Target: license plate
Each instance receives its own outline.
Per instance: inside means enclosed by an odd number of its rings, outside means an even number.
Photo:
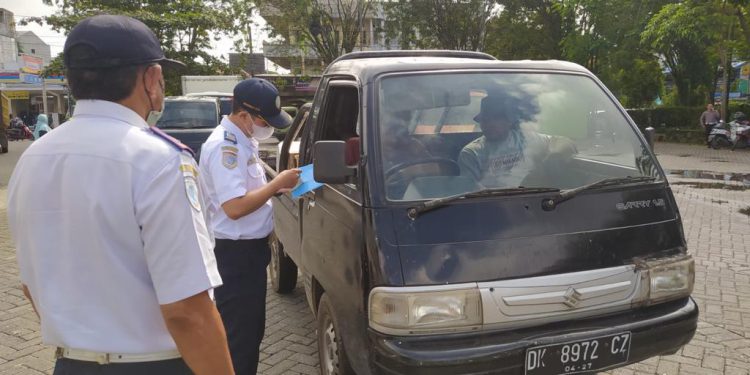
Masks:
[[[606,368],[625,363],[628,361],[631,343],[631,332],[624,332],[618,334],[571,342],[533,347],[526,350],[525,369],[525,375],[548,375],[571,374],[601,370]]]

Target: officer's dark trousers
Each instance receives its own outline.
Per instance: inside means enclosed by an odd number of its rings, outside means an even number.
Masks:
[[[117,363],[102,365],[95,362],[79,361],[65,358],[57,359],[53,375],[159,375],[192,375],[191,371],[182,358],[169,360],[148,362],[130,363]]]
[[[223,285],[216,289],[214,293],[218,309],[220,313],[227,333],[230,351],[236,375],[255,375],[257,371],[260,345],[264,334],[265,322],[266,274],[266,268],[270,260],[270,250],[267,238],[254,240],[234,240],[216,239],[215,254],[219,271],[223,281]]]

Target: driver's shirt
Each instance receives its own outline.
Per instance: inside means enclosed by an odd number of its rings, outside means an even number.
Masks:
[[[530,131],[515,130],[510,133],[506,139],[496,142],[491,141],[482,136],[464,147],[459,156],[459,164],[462,175],[470,176],[485,187],[518,187],[526,176],[530,173],[537,163],[549,152],[549,137]]]

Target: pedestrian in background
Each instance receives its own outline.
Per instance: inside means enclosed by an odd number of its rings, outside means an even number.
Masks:
[[[200,160],[201,173],[206,180],[213,233],[216,238],[215,255],[224,284],[215,291],[216,302],[226,329],[234,368],[237,374],[256,374],[259,356],[259,349],[264,333],[265,322],[266,268],[270,260],[269,236],[273,229],[272,208],[270,198],[275,194],[293,188],[298,182],[300,169],[285,170],[268,183],[258,152],[258,141],[271,137],[275,128],[287,128],[291,123],[291,117],[281,110],[279,92],[271,83],[262,79],[252,78],[239,83],[234,88],[232,113],[224,118],[202,146]]]
[[[209,291],[222,284],[212,252],[213,240],[208,230],[197,167],[188,148],[152,127],[164,107],[164,85],[162,69],[184,65],[166,58],[154,33],[138,20],[121,16],[101,15],[82,20],[68,35],[64,49],[64,63],[72,95],[77,99],[77,106],[70,122],[32,144],[21,157],[9,182],[8,209],[10,227],[16,247],[23,290],[40,317],[43,343],[57,348],[54,374],[137,374],[141,375],[202,374],[232,374],[225,332]]]
[[[706,111],[703,112],[700,118],[700,123],[704,129],[705,135],[706,144],[710,147],[710,145],[708,141],[708,137],[714,125],[718,124],[721,120],[721,116],[719,112],[715,110],[712,104],[708,104],[706,107]]]

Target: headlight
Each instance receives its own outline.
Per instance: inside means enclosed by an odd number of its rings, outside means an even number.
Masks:
[[[370,313],[370,324],[373,329],[387,334],[424,334],[477,329],[482,323],[482,309],[480,291],[476,287],[466,289],[434,290],[424,291],[424,288],[376,288],[371,292],[369,305]]]
[[[649,303],[657,303],[680,298],[690,295],[693,289],[695,275],[693,258],[689,256],[681,256],[683,257],[646,262],[649,282]]]

